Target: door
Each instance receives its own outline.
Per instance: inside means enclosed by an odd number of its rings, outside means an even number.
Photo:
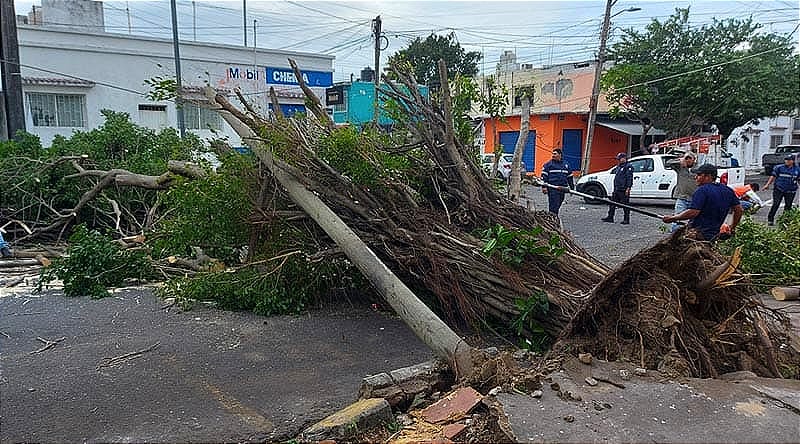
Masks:
[[[563,159],[573,171],[581,169],[582,149],[582,130],[566,129],[563,132],[562,141]]]
[[[655,197],[659,195],[658,190],[658,186],[660,182],[660,176],[654,175],[654,163],[653,158],[643,158],[635,160],[629,162],[632,167],[634,175],[633,180],[633,185],[631,191],[631,197]]]
[[[535,131],[529,131],[525,146],[523,153],[522,160],[525,166],[527,172],[533,172],[535,165],[535,144],[536,136]],[[499,132],[499,141],[502,146],[504,152],[513,154],[519,137],[519,131],[506,131],[504,132]]]

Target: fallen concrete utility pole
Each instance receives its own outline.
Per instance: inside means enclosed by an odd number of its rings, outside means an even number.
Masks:
[[[207,89],[206,96],[224,109],[218,111],[226,121],[252,149],[263,164],[268,168],[279,183],[284,187],[291,199],[309,215],[342,250],[349,259],[365,276],[415,334],[439,357],[448,361],[457,378],[470,375],[473,368],[473,354],[478,351],[471,347],[453,331],[410,290],[378,257],[355,233],[351,228],[316,195],[310,191],[291,174],[292,167],[273,156],[271,152],[245,122],[250,119],[237,110],[225,97]]]

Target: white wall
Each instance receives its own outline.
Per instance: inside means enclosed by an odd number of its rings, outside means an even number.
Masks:
[[[24,91],[55,92],[74,94],[86,94],[87,126],[84,130],[95,128],[103,122],[100,110],[107,109],[129,113],[133,121],[139,123],[138,105],[160,103],[167,106],[168,122],[177,128],[177,113],[173,103],[150,101],[144,97],[149,88],[143,81],[159,76],[174,79],[173,41],[117,34],[95,34],[49,29],[39,26],[18,26],[22,79],[35,77],[64,79],[73,76],[96,83],[92,88],[61,87],[25,85]],[[236,46],[186,42],[181,42],[182,80],[184,86],[202,87],[208,84],[214,87],[232,90],[238,86],[255,105],[267,109],[269,85],[265,81],[265,66],[289,68],[287,57],[294,58],[302,70],[333,72],[333,57],[313,54],[245,48]],[[56,134],[70,136],[76,128],[33,127],[28,110],[28,131],[40,136],[44,145],[48,146]],[[293,86],[273,85],[279,93],[281,103],[300,104],[304,102],[299,87]],[[229,68],[239,68],[241,74],[255,66],[259,79],[229,78]],[[227,136],[233,145],[241,145],[240,139],[226,124],[222,136]],[[202,137],[211,137],[212,133],[206,129],[195,132]],[[324,96],[324,88],[314,88],[318,96]]]
[[[762,118],[757,125],[750,124],[734,129],[728,139],[728,150],[739,160],[741,165],[749,169],[761,169],[761,155],[774,151],[770,148],[771,136],[783,135],[783,144],[797,143],[800,138],[800,130],[794,130],[794,122],[798,117],[778,116],[779,117]]]

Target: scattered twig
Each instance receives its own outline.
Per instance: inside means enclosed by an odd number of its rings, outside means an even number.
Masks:
[[[99,371],[101,368],[108,367],[118,364],[125,361],[137,358],[146,353],[156,349],[160,346],[160,342],[156,342],[151,346],[141,350],[129,353],[124,354],[119,356],[108,358],[109,357],[103,358],[96,368]]]
[[[30,352],[29,354],[37,354],[45,351],[53,347],[62,341],[66,339],[66,337],[62,337],[54,340],[48,340],[41,337],[37,337],[36,339],[45,344],[43,347],[35,351]]]
[[[619,382],[610,379],[606,377],[593,375],[593,377],[595,380],[607,383],[619,388],[624,389],[626,388],[625,385]]]
[[[0,334],[6,337],[6,338],[11,339],[11,336],[9,335],[5,332],[0,331]]]

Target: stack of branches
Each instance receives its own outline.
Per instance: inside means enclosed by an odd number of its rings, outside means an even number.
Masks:
[[[412,288],[434,296],[445,315],[452,321],[465,321],[473,326],[487,320],[507,327],[520,315],[518,300],[527,300],[540,292],[546,294],[549,309],[530,314],[537,324],[551,335],[557,335],[569,320],[583,298],[609,272],[606,267],[594,261],[568,234],[560,232],[557,219],[545,212],[532,212],[513,203],[492,189],[474,156],[455,136],[446,68],[440,61],[441,95],[438,103],[422,97],[410,71],[394,65],[390,66],[391,78],[386,78],[386,94],[401,104],[411,118],[407,127],[414,139],[404,145],[417,149],[413,155],[416,187],[381,174],[379,183],[368,186],[355,182],[331,166],[319,153],[324,139],[337,131],[312,92],[304,85],[309,110],[317,118],[298,121],[278,116],[271,120],[258,115],[239,93],[244,110],[237,109],[223,94],[214,96],[215,104],[258,154],[290,174],[316,194],[388,265]],[[525,254],[520,264],[510,265],[480,253],[484,243],[471,233],[496,224],[513,229],[528,230],[539,226],[538,241],[545,245],[557,235],[563,255]],[[398,153],[397,146],[384,146],[379,138],[370,139],[362,133],[359,145],[371,145],[362,150],[363,160],[378,170],[382,168],[369,153]],[[302,78],[292,60],[298,79]]]
[[[644,368],[657,369],[672,377],[715,377],[725,373],[743,370],[752,371],[761,376],[800,378],[800,352],[790,336],[789,319],[781,312],[767,308],[755,295],[755,290],[743,276],[730,272],[736,267],[720,255],[706,242],[698,242],[686,237],[683,230],[628,260],[599,284],[562,334],[556,349],[591,353],[606,360],[622,360],[634,362]]]

